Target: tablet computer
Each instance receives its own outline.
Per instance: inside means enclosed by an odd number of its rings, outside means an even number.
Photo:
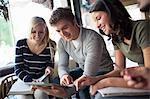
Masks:
[[[38,82],[26,82],[25,84],[33,86],[44,86],[42,87],[46,86],[50,87],[51,86],[57,85],[59,84],[50,83]]]
[[[61,85],[53,83],[49,83],[39,82],[25,82],[25,84],[33,86],[44,86],[42,87],[46,86],[48,87],[55,86],[61,86]],[[70,84],[67,86],[62,86],[65,87],[73,87],[74,85],[75,84]]]

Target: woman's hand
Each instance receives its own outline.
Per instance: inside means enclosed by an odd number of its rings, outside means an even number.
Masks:
[[[73,79],[69,74],[65,74],[65,76],[64,74],[60,80],[60,84],[63,86],[68,86],[68,85],[73,83]]]
[[[81,87],[86,86],[90,86],[88,85],[95,84],[98,80],[96,76],[91,77],[93,76],[87,76],[83,75],[74,81],[74,84],[76,87],[77,92]]]
[[[150,72],[150,68],[144,67],[130,67],[132,68],[128,68],[123,71],[122,74],[124,78],[127,82],[128,86],[130,86],[136,88],[150,89],[150,76],[149,78]]]
[[[45,70],[45,75],[51,75],[49,76],[53,75],[54,72],[53,67],[52,69],[49,65]]]

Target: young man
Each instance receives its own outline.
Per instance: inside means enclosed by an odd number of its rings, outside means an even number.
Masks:
[[[59,8],[54,11],[53,12],[51,16],[50,21],[51,26],[55,28],[55,30],[59,33],[61,37],[58,43],[59,62],[58,67],[58,72],[60,79],[60,84],[64,86],[69,86],[67,85],[72,84],[75,82],[73,81],[78,82],[78,80],[86,76],[93,76],[101,74],[104,74],[111,71],[113,68],[112,63],[113,65],[113,63],[106,48],[105,43],[103,39],[98,33],[93,30],[84,28],[79,26],[70,8]],[[81,89],[79,92],[79,96],[83,98],[81,99],[86,99],[90,98],[89,91],[87,88],[81,88]],[[79,67],[75,68],[73,71],[69,71],[69,66],[68,68],[69,61],[69,57],[72,57],[75,62],[78,63]]]

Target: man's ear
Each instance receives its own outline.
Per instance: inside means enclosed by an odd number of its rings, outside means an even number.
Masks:
[[[77,25],[78,27],[78,24],[76,18],[74,17],[73,21],[73,25],[76,26]]]
[[[73,23],[75,26],[77,23],[76,18],[74,16]]]

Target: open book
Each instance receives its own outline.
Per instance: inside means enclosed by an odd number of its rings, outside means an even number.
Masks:
[[[12,86],[8,94],[11,95],[18,95],[29,94],[33,94],[32,88],[31,85],[30,85],[25,82],[24,82],[18,78],[18,79]],[[45,82],[41,82],[48,76],[44,74],[43,76],[38,79],[36,79],[42,83],[43,83]],[[30,83],[32,83],[31,81]]]
[[[31,91],[32,87],[26,84],[24,84],[26,83],[21,80],[19,78],[12,86],[8,94],[11,95],[18,95],[29,94],[33,94],[33,93],[32,89]]]
[[[135,96],[140,95],[150,95],[150,90],[138,89],[128,88],[114,87],[108,87],[106,88],[105,88],[98,90],[100,92],[103,97],[114,96],[134,96],[137,95]]]

